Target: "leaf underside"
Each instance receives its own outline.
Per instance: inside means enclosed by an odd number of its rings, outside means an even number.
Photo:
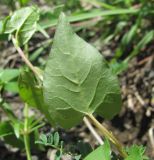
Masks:
[[[65,128],[73,127],[72,126],[79,123],[86,114],[91,114],[95,112],[101,116],[105,118],[112,118],[115,114],[119,112],[121,104],[120,90],[117,78],[112,72],[109,68],[103,57],[96,49],[86,42],[73,32],[63,12],[60,16],[59,21],[56,32],[54,38],[52,49],[45,69],[43,85],[44,100],[48,107],[48,111],[57,124]]]

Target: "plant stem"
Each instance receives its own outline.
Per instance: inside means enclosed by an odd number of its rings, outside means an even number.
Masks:
[[[28,105],[26,104],[25,103],[24,114],[25,119],[24,124],[24,133],[23,137],[24,135],[24,140],[25,148],[26,152],[27,160],[32,160],[30,150],[29,138],[28,125]]]
[[[86,125],[92,134],[101,146],[102,145],[104,144],[104,143],[100,136],[98,134],[89,121],[87,117],[84,117],[83,120]]]
[[[116,147],[119,152],[121,156],[121,157],[126,158],[127,157],[127,153],[123,150],[123,146],[122,145],[111,132],[106,129],[103,125],[99,123],[95,117],[91,114],[89,114],[88,113],[87,118],[90,119],[93,124],[99,129],[103,136],[107,137]]]
[[[33,73],[41,79],[42,82],[43,80],[42,74],[41,76],[40,73],[38,71],[32,64],[25,55],[21,48],[16,44],[16,40],[13,36],[12,39],[12,40],[15,47],[19,54],[23,60],[27,65],[33,72]]]

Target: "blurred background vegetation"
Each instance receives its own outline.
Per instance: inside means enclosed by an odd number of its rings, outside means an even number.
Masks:
[[[83,38],[88,40],[100,50],[107,58],[114,63],[117,62],[123,62],[122,67],[126,67],[125,61],[126,63],[136,55],[140,53],[143,57],[145,54],[149,54],[151,47],[149,48],[153,40],[154,35],[153,28],[153,20],[152,22],[154,11],[154,1],[152,0],[149,1],[145,0],[108,0],[109,1],[101,0],[42,0],[38,1],[26,0],[1,0],[1,19],[12,11],[24,6],[31,5],[39,6],[41,16],[40,17],[40,24],[43,29],[47,29],[51,30],[51,27],[55,25],[60,12],[63,11],[69,16],[71,22],[74,22],[73,25],[75,29]]]

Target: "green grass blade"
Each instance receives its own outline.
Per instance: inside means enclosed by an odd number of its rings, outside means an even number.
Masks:
[[[90,12],[81,13],[74,15],[68,17],[69,22],[74,22],[81,21],[97,17],[109,16],[114,15],[129,14],[135,14],[140,10],[131,8],[129,9],[123,9],[107,10],[103,10],[105,11],[98,9],[99,10],[94,10]],[[41,25],[43,29],[48,29],[46,28],[52,27],[56,25],[58,20],[56,19],[49,21],[45,23],[45,22],[40,23],[40,25]]]

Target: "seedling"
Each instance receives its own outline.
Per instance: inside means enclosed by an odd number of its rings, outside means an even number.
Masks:
[[[103,57],[97,50],[74,33],[67,19],[63,13],[60,15],[56,31],[53,42],[52,49],[47,62],[43,76],[41,70],[32,65],[20,47],[26,45],[29,40],[37,29],[38,25],[37,22],[39,18],[39,13],[37,9],[32,7],[26,7],[15,12],[12,16],[7,18],[4,26],[3,33],[5,34],[9,34],[16,49],[27,65],[32,70],[33,74],[29,70],[24,71],[20,74],[18,86],[20,96],[25,103],[24,118],[24,122],[20,124],[15,125],[14,133],[18,139],[22,134],[24,142],[27,156],[27,160],[31,160],[30,145],[30,138],[29,134],[40,127],[38,121],[34,121],[34,125],[30,120],[28,113],[29,105],[38,108],[46,117],[52,125],[65,128],[70,128],[80,123],[84,118],[95,125],[98,129],[108,140],[105,140],[105,144],[98,148],[84,159],[85,160],[98,159],[99,158],[107,160],[114,159],[134,160],[147,159],[143,157],[144,150],[143,147],[134,146],[127,150],[124,149],[124,148],[114,135],[98,122],[94,115],[95,114],[103,117],[104,118],[110,119],[120,111],[121,105],[121,97],[119,85],[117,77],[112,71]],[[62,154],[63,143],[59,141],[59,135],[57,132],[51,136],[41,135],[40,140],[35,143],[38,143],[58,149],[57,158],[59,160]],[[119,153],[120,157],[114,156],[113,155],[110,148],[109,141],[111,141],[116,147]],[[1,133],[5,136],[11,134],[10,130],[7,130],[7,133]],[[76,159],[80,159],[79,155]]]

